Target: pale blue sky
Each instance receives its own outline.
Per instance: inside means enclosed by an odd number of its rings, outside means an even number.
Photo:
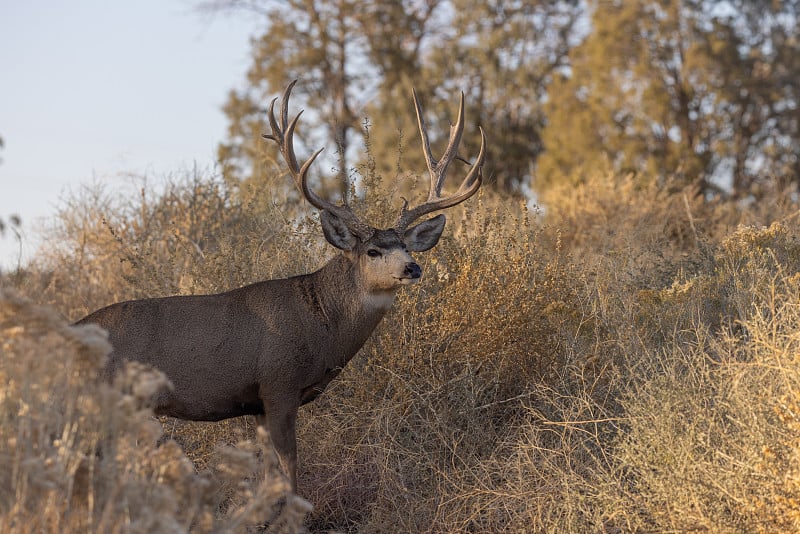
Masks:
[[[101,182],[124,191],[127,173],[146,174],[154,179],[196,164],[203,168],[212,167],[217,143],[224,137],[226,124],[221,108],[230,89],[242,85],[249,58],[249,39],[260,22],[245,16],[207,16],[196,11],[197,3],[189,0],[141,0],[134,2],[93,0],[0,0],[0,134],[6,145],[0,152],[0,218],[19,213],[23,220],[25,255],[29,257],[38,244],[36,228],[54,214],[60,198],[84,184]],[[18,245],[11,235],[0,239],[0,269],[16,265]]]

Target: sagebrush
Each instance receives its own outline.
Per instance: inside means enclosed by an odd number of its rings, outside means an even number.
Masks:
[[[600,171],[582,177],[569,189],[551,190],[543,213],[486,192],[451,214],[440,246],[418,258],[425,274],[422,283],[404,293],[361,353],[317,401],[301,410],[299,488],[314,508],[304,520],[310,530],[352,532],[779,532],[800,531],[798,464],[800,385],[800,245],[794,192],[777,193],[769,206],[702,197],[692,188]],[[154,422],[139,396],[159,383],[157,375],[136,368],[117,389],[87,380],[107,350],[100,332],[73,330],[67,323],[102,305],[127,298],[220,291],[265,278],[308,272],[324,262],[328,254],[315,223],[290,194],[264,195],[271,188],[235,188],[212,176],[195,174],[174,181],[160,194],[149,192],[122,203],[103,191],[79,196],[67,204],[50,236],[54,243],[28,269],[3,279],[38,305],[4,289],[2,371],[10,385],[3,392],[2,529],[100,530],[111,525],[119,530],[247,530],[272,513],[280,478],[253,479],[246,471],[271,468],[271,457],[248,418],[220,423]],[[299,529],[305,509],[300,507],[283,526]],[[371,194],[358,209],[382,213]],[[220,458],[241,458],[235,469],[219,467]]]

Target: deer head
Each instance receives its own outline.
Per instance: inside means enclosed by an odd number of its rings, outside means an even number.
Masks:
[[[439,162],[432,155],[422,109],[415,90],[413,96],[423,150],[430,177],[430,187],[427,201],[411,209],[405,200],[393,228],[379,229],[363,222],[347,205],[337,205],[318,196],[308,185],[307,177],[309,168],[323,149],[319,149],[300,166],[294,151],[293,136],[302,110],[289,122],[288,102],[296,80],[289,84],[282,95],[279,119],[275,115],[276,98],[271,101],[268,117],[272,132],[262,137],[276,141],[296,184],[306,200],[319,210],[324,236],[330,244],[342,250],[347,257],[358,266],[367,290],[372,293],[392,292],[400,286],[418,282],[423,271],[409,253],[429,250],[437,244],[445,225],[445,216],[441,214],[412,226],[413,222],[430,213],[454,206],[466,200],[478,191],[482,180],[482,167],[485,157],[485,136],[482,128],[479,154],[457,191],[451,195],[442,196],[443,185],[449,166],[456,157],[464,126],[464,94],[461,94],[458,118],[455,125],[451,125],[449,142]]]

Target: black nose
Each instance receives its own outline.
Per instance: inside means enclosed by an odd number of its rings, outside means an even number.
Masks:
[[[412,279],[420,278],[422,273],[421,267],[415,262],[407,263],[403,274]]]

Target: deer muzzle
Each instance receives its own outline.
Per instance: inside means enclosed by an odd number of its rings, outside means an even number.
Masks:
[[[421,278],[422,274],[422,270],[420,266],[415,262],[410,262],[406,264],[403,274],[405,278],[413,279],[417,279]]]

